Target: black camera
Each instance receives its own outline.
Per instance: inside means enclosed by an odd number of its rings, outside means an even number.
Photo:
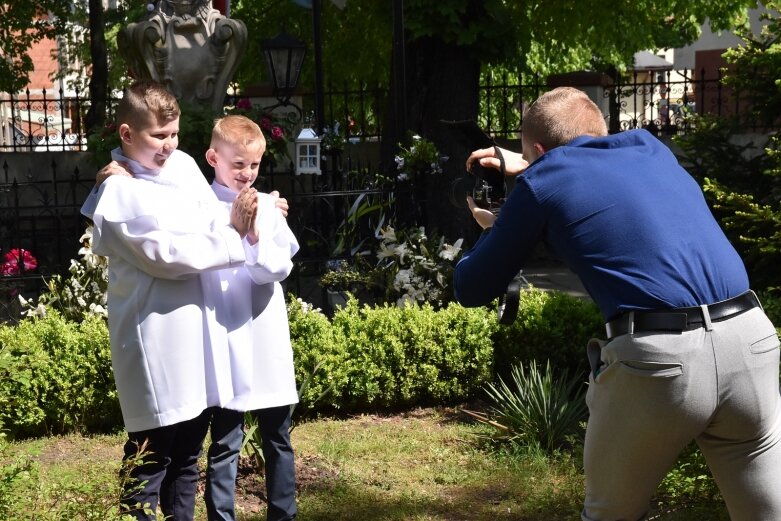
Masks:
[[[461,142],[467,146],[470,151],[494,147],[496,157],[500,162],[500,169],[485,168],[477,161],[473,162],[469,171],[451,183],[450,200],[453,205],[459,208],[468,208],[467,196],[471,196],[478,206],[498,214],[505,199],[514,186],[515,179],[505,176],[505,166],[501,151],[492,138],[483,132],[473,120],[457,121],[441,121],[450,128]],[[516,319],[520,301],[520,292],[529,285],[521,270],[510,282],[504,294],[500,299],[497,309],[498,319],[501,324],[509,325]]]
[[[467,208],[467,196],[471,196],[479,207],[498,213],[501,206],[509,190],[503,168],[499,170],[484,167],[476,160],[464,175],[454,180],[451,185],[450,196],[451,204],[459,208]],[[470,151],[485,148],[496,147],[495,141],[482,131],[473,120],[453,121],[447,121],[443,120],[442,123],[452,130],[454,134]],[[495,153],[504,166],[503,160],[497,146]]]
[[[451,203],[458,208],[467,208],[466,196],[471,196],[479,207],[498,213],[507,191],[503,174],[497,170],[483,167],[475,160],[471,169],[463,176],[454,180],[451,185],[450,196]]]

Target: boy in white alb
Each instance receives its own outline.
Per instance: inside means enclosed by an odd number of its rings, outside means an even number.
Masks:
[[[109,257],[108,318],[113,370],[128,439],[124,461],[134,456],[142,446],[149,452],[142,465],[130,469],[135,482],[129,483],[122,497],[123,510],[140,520],[154,520],[158,500],[167,520],[192,521],[198,472],[197,459],[208,427],[205,350],[204,298],[199,274],[205,270],[244,265],[245,259],[243,239],[251,225],[258,206],[253,188],[242,192],[228,217],[218,225],[212,222],[217,201],[193,158],[177,150],[180,111],[175,98],[161,84],[140,80],[127,89],[116,111],[121,147],[112,151],[113,162],[99,173],[99,180],[110,175],[82,206],[82,213],[94,221],[93,251]],[[143,182],[119,175],[125,169]]]
[[[209,341],[206,358],[206,387],[209,404],[214,406],[211,421],[211,443],[208,453],[207,484],[205,494],[209,521],[235,520],[234,494],[239,452],[243,438],[244,412],[251,411],[257,417],[263,440],[268,506],[267,521],[288,521],[296,517],[294,457],[289,434],[292,405],[298,402],[286,307],[280,282],[288,276],[293,266],[291,259],[299,247],[295,237],[288,227],[282,210],[275,207],[276,199],[273,195],[258,193],[257,219],[244,242],[246,261],[243,266],[202,273],[201,278],[204,288],[205,310]],[[255,181],[266,145],[261,129],[254,122],[243,116],[227,116],[216,121],[206,159],[216,172],[212,188],[223,206],[222,221],[216,220],[217,226],[228,220],[231,206],[239,193]]]

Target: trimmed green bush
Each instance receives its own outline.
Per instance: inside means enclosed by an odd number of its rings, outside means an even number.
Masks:
[[[57,312],[51,311],[41,318],[27,318],[17,325],[0,327],[0,350],[7,359],[0,369],[0,401],[6,405],[0,408],[0,421],[14,437],[59,433],[82,429],[101,430],[121,425],[121,416],[110,364],[110,350],[105,320],[96,316],[86,316],[83,322],[77,323],[63,319]]]
[[[291,298],[288,307],[290,331],[302,412],[349,411],[406,407],[423,404],[455,404],[478,396],[489,382],[494,381],[494,368],[510,367],[514,363],[551,359],[556,371],[580,363],[586,340],[602,329],[595,307],[563,294],[550,294],[535,290],[524,293],[519,319],[512,326],[499,326],[492,308],[465,308],[453,303],[439,310],[427,305],[361,307],[353,298],[331,318],[299,299]],[[50,309],[40,318],[27,318],[15,326],[0,326],[0,422],[12,438],[81,430],[100,431],[123,425],[111,369],[109,340],[105,320],[97,315],[86,315],[81,323],[70,321]]]
[[[592,302],[578,299],[564,293],[543,291],[534,288],[521,292],[521,299],[517,319],[510,325],[498,327],[493,337],[495,348],[495,367],[497,374],[506,381],[510,380],[511,367],[535,361],[543,366],[549,361],[556,370],[568,370],[570,375],[576,375],[584,371],[586,366],[585,346],[590,338],[604,338],[605,332],[603,320],[596,305]]]
[[[496,321],[483,309],[468,309],[453,303],[438,312],[429,305],[407,305],[403,308],[387,305],[372,308],[360,305],[353,298],[345,307],[336,312],[333,318],[333,325],[344,337],[349,358],[349,384],[342,394],[345,406],[358,408],[407,406],[420,403],[446,403],[471,398],[491,377],[493,350],[491,336],[496,327]]]
[[[345,350],[345,341],[331,325],[330,320],[318,309],[313,309],[311,305],[291,296],[288,306],[288,315],[291,341],[294,354],[296,380],[300,386],[302,382],[307,382],[299,397],[299,408],[311,410],[316,408],[325,409],[337,409],[341,407],[341,392],[347,384],[347,354]]]

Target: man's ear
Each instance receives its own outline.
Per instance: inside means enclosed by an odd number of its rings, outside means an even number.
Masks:
[[[217,166],[217,153],[213,148],[209,148],[206,152],[205,155],[206,159],[210,166],[215,167]]]
[[[543,155],[546,151],[544,147],[539,143],[534,143],[533,146],[538,156],[538,157]]]
[[[123,143],[131,144],[132,140],[132,134],[129,124],[124,123],[119,126],[118,131],[120,138]]]

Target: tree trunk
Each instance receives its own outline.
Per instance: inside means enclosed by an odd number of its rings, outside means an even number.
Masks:
[[[91,103],[85,119],[87,134],[105,126],[106,112],[106,100],[108,85],[108,66],[104,26],[104,13],[102,0],[89,0],[89,15],[90,51],[92,62],[92,73],[90,79],[89,88]]]
[[[479,92],[480,62],[468,56],[463,48],[431,38],[417,40],[407,45],[407,120],[410,128],[436,145],[440,153],[448,158],[443,167],[444,173],[427,177],[425,185],[426,200],[424,222],[428,230],[437,231],[452,240],[463,237],[470,243],[475,239],[479,232],[469,210],[453,206],[450,199],[451,184],[455,179],[465,175],[465,161],[472,148],[462,141],[441,120],[476,120],[479,108]]]

